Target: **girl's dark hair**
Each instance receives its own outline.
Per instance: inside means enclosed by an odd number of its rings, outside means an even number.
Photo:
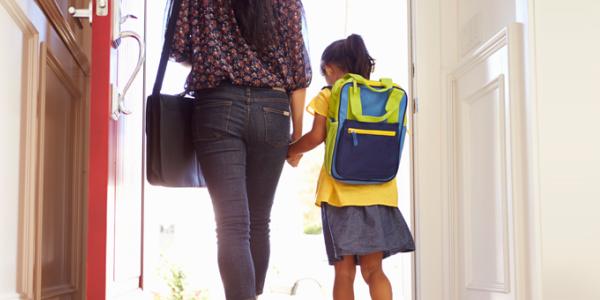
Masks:
[[[337,66],[347,72],[361,75],[365,78],[369,79],[375,64],[374,59],[369,54],[361,35],[353,34],[344,39],[336,41],[329,45],[324,51],[321,58],[321,72],[325,75],[325,65],[332,64]]]
[[[272,0],[231,0],[232,5],[238,25],[243,36],[248,44],[254,47],[259,51],[265,51],[273,42],[273,34],[275,26],[275,18]]]

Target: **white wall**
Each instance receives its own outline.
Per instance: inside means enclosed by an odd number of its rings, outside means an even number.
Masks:
[[[509,24],[517,19],[516,10],[516,0],[458,0],[456,4],[458,21],[457,24],[460,37],[459,44],[459,53],[463,55],[493,36]]]
[[[13,47],[3,47],[0,63],[0,102],[3,106],[0,110],[0,139],[2,143],[0,151],[0,236],[3,241],[0,250],[0,298],[18,290],[15,274],[19,272],[18,265],[18,245],[19,205],[20,201],[19,193],[21,150],[21,141],[22,89],[21,84],[23,57],[23,34],[19,26],[8,13],[4,6],[0,5],[0,40],[13,41]]]
[[[600,143],[597,133],[600,126],[597,122],[600,111],[600,100],[598,88],[600,83],[600,1],[590,0],[563,1],[558,0],[533,0],[534,33],[537,104],[539,183],[539,201],[541,233],[541,256],[543,300],[574,299],[600,299],[600,286],[598,280],[600,273],[600,197]]]
[[[33,299],[34,249],[34,221],[36,188],[36,165],[37,131],[35,126],[37,119],[35,101],[37,97],[38,62],[37,58],[39,38],[37,31],[29,21],[17,2],[5,0],[0,2],[0,40],[12,41],[11,47],[3,47],[0,51],[0,102],[0,139],[2,143],[0,149],[0,239],[2,243],[0,249],[0,299]]]

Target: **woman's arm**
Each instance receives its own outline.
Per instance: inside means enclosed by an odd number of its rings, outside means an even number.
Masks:
[[[296,90],[291,93],[291,103],[290,105],[291,109],[292,127],[292,142],[296,141],[302,136],[303,126],[303,118],[305,101],[306,93],[306,88],[302,88],[297,90]]]

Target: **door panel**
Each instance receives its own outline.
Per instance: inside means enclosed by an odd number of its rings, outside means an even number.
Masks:
[[[41,294],[43,299],[77,299],[81,297],[81,273],[82,233],[83,221],[81,217],[83,173],[81,161],[84,147],[81,136],[82,131],[77,129],[83,125],[83,102],[81,90],[76,82],[47,47],[42,44],[41,52],[43,65],[41,69],[44,100],[40,111],[42,115],[43,175],[43,205],[41,223],[42,242],[41,271]]]
[[[40,202],[38,215],[39,267],[38,298],[43,299],[81,299],[83,295],[83,255],[84,227],[83,210],[85,202],[85,162],[86,140],[84,135],[87,122],[85,113],[88,100],[86,75],[89,71],[89,60],[85,52],[86,47],[82,38],[89,30],[83,22],[80,27],[74,22],[66,11],[68,2],[62,1],[37,0],[35,8],[39,9],[39,13],[30,13],[35,16],[46,16],[33,20],[37,24],[46,26],[44,33],[44,41],[40,49],[40,80],[41,88],[39,108],[40,114]]]
[[[458,111],[457,146],[457,180],[462,182],[456,186],[459,201],[458,216],[462,221],[458,228],[462,258],[463,277],[465,288],[470,291],[510,292],[511,288],[510,280],[512,276],[509,268],[510,262],[508,225],[510,221],[506,213],[507,205],[511,200],[506,178],[508,167],[506,153],[506,137],[504,128],[507,124],[505,109],[506,102],[503,76],[499,77],[474,94],[460,99]]]
[[[517,291],[517,260],[519,241],[515,229],[523,230],[516,226],[521,211],[516,203],[523,201],[518,180],[522,167],[516,163],[523,146],[518,143],[525,129],[519,120],[522,104],[521,91],[523,70],[518,58],[522,56],[524,49],[522,42],[522,27],[514,24],[488,41],[451,73],[448,85],[450,89],[448,124],[451,156],[449,172],[450,196],[449,212],[450,230],[450,275],[454,275],[450,289],[454,299],[476,300],[483,299],[513,300],[519,299]]]
[[[45,34],[45,42],[41,48],[41,70],[40,139],[41,162],[40,166],[42,190],[40,210],[39,231],[41,241],[39,294],[41,299],[81,299],[83,288],[83,211],[85,200],[84,190],[85,178],[84,162],[86,147],[84,135],[87,121],[85,114],[88,97],[85,93],[87,84],[86,75],[89,70],[88,58],[84,54],[82,39],[85,23],[76,27],[64,9],[66,2],[38,0],[39,7],[46,19],[44,23],[53,25]]]

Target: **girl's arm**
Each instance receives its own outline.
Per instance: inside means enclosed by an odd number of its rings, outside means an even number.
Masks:
[[[313,149],[319,145],[325,140],[326,134],[326,117],[315,113],[312,129],[308,133],[303,136],[297,141],[291,144],[288,153],[288,157],[291,158],[297,157]]]
[[[291,102],[290,109],[291,107],[292,127],[292,142],[296,141],[300,138],[302,134],[304,106],[305,104],[306,88],[302,88],[294,91],[291,94]]]

